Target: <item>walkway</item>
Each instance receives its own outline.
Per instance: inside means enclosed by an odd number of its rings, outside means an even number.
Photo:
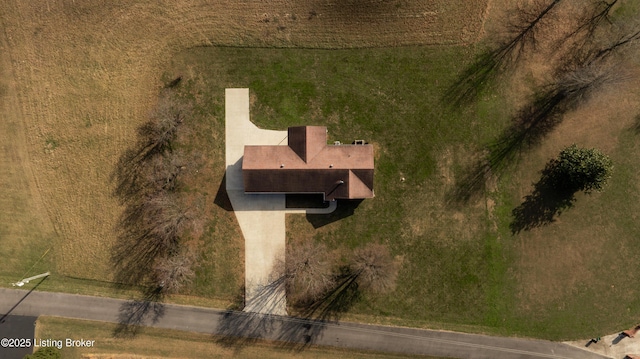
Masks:
[[[347,323],[320,323],[297,318],[265,315],[241,312],[232,312],[196,307],[173,305],[164,305],[160,315],[154,323],[148,318],[142,325],[218,335],[213,339],[240,346],[248,342],[241,338],[261,338],[281,341],[283,345],[289,345],[293,348],[303,349],[306,344],[313,344],[384,352],[480,359],[605,359],[605,357],[561,343],[539,340],[497,337],[407,328]],[[48,292],[42,292],[0,288],[0,313],[5,313],[15,306],[11,314],[36,316],[47,315],[112,322],[117,322],[122,309],[130,308],[130,302],[117,299]],[[98,342],[94,345],[98,348],[103,344]]]
[[[286,210],[285,205],[285,196],[277,194],[244,194],[242,174],[242,159],[245,145],[287,145],[287,131],[261,130],[250,121],[249,104],[249,89],[225,89],[226,189],[245,240],[245,311],[268,314],[286,315],[286,303],[284,287],[282,282],[283,268],[280,264],[284,262],[286,236],[285,213],[305,213],[305,210]],[[314,213],[330,213],[337,207],[334,201],[329,208],[315,211]]]

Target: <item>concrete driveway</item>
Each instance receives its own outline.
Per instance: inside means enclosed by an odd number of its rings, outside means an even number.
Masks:
[[[249,104],[249,88],[225,89],[225,129],[226,163],[226,189],[245,240],[245,311],[268,314],[286,315],[286,298],[282,279],[286,237],[285,218],[286,213],[329,213],[336,209],[336,203],[332,202],[330,207],[325,209],[287,210],[285,204],[285,195],[277,194],[245,194],[242,173],[242,160],[245,145],[287,145],[287,131],[261,130],[250,121]]]

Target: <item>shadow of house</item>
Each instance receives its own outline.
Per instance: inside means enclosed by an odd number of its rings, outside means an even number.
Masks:
[[[220,184],[214,200],[214,204],[218,205],[218,206],[226,211],[233,211],[233,209],[230,198],[229,198],[226,187],[227,176],[226,171]]]
[[[354,214],[356,209],[363,201],[363,199],[355,199],[351,200],[339,199],[337,202],[337,206],[336,210],[331,213],[327,214],[306,214],[306,218],[312,225],[316,229],[321,227],[332,223],[350,216]]]
[[[285,199],[285,207],[288,209],[306,209],[310,208],[317,209],[323,209],[329,207],[329,202],[325,201],[322,194],[286,194]]]

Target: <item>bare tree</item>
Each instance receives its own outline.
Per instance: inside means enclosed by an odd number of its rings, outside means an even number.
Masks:
[[[359,287],[370,290],[377,293],[385,293],[391,291],[395,288],[399,267],[386,246],[375,243],[369,243],[363,247],[355,249],[351,261],[350,268],[355,280]]]
[[[519,4],[509,17],[510,21],[507,30],[509,40],[503,42],[501,47],[500,56],[504,57],[509,56],[514,56],[514,60],[517,60],[527,48],[535,49],[537,45],[542,23],[548,20],[552,11],[562,0],[555,0],[551,1],[545,0],[537,0],[526,5]]]
[[[487,170],[490,170],[497,174],[523,150],[530,148],[536,145],[561,122],[563,115],[569,111],[573,110],[586,101],[597,91],[606,85],[624,81],[624,71],[618,70],[610,64],[603,66],[595,63],[559,72],[557,80],[546,86],[536,94],[534,101],[521,108],[513,119],[512,125],[507,128],[500,137],[488,146]]]
[[[189,218],[176,190],[178,186],[178,177],[185,164],[181,151],[174,151],[172,143],[177,139],[177,130],[188,112],[188,107],[180,103],[170,91],[165,90],[159,98],[157,107],[148,122],[141,126],[138,132],[139,138],[135,147],[125,152],[118,162],[113,178],[116,182],[115,194],[125,206],[118,225],[118,241],[113,249],[112,259],[117,268],[116,281],[143,285],[158,276],[166,279],[174,275],[181,278],[187,263],[184,255],[178,256],[181,237],[185,231]],[[167,268],[175,266],[176,272],[167,272]],[[172,280],[170,290],[174,289],[176,280]]]
[[[157,189],[157,183],[164,187],[163,181],[175,182],[175,178],[184,165],[184,161],[181,154],[174,154],[172,143],[176,138],[178,129],[190,111],[190,107],[179,102],[169,91],[164,91],[160,97],[156,108],[151,115],[149,120],[138,129],[138,140],[135,146],[125,151],[119,159],[112,177],[116,185],[114,193],[123,203],[139,197]]]
[[[186,162],[181,151],[175,150],[167,154],[160,156],[155,156],[149,159],[148,165],[144,167],[144,173],[140,175],[144,176],[144,183],[146,183],[149,191],[155,192],[159,191],[174,192],[178,189],[178,177],[185,166]]]
[[[177,243],[188,218],[185,209],[180,204],[175,194],[160,193],[143,201],[141,210],[142,214],[142,227],[147,229],[148,233],[158,241],[165,244],[170,250]]]
[[[168,92],[166,92],[161,95],[156,108],[151,115],[151,119],[139,129],[139,133],[144,145],[142,153],[146,156],[151,154],[162,153],[172,149],[171,144],[176,137],[178,128],[182,123],[189,112],[189,108],[181,103]]]
[[[289,295],[289,299],[298,303],[307,303],[318,299],[328,291],[335,283],[335,278],[332,272],[333,265],[326,247],[323,243],[318,243],[314,241],[305,241],[303,242],[289,245],[287,249],[287,253],[285,265],[285,272],[287,291]]]
[[[116,281],[133,284],[140,284],[146,282],[151,276],[156,259],[166,257],[178,251],[181,236],[189,217],[180,204],[175,194],[159,192],[151,196],[140,199],[135,202],[131,202],[126,206],[119,222],[118,233],[118,240],[113,249],[112,260],[118,269]]]
[[[176,293],[184,286],[190,283],[195,276],[194,267],[196,259],[195,252],[189,249],[184,249],[177,253],[164,257],[158,258],[154,267],[154,280],[163,293]]]

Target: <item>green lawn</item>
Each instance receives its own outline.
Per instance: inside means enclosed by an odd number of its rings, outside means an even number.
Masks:
[[[559,223],[513,236],[509,229],[512,208],[518,206],[550,156],[548,146],[525,153],[518,164],[511,166],[481,199],[465,205],[449,205],[445,195],[455,187],[455,180],[479,155],[481,149],[509,123],[508,114],[514,110],[509,97],[498,87],[469,108],[451,109],[441,101],[444,91],[473,56],[472,48],[438,46],[343,50],[197,48],[175,56],[164,77],[167,81],[178,74],[184,75],[179,92],[195,100],[199,151],[222,151],[225,87],[250,87],[252,120],[262,128],[282,130],[291,125],[327,125],[330,141],[364,139],[376,146],[375,198],[361,203],[353,215],[318,227],[327,218],[293,215],[288,218],[289,236],[318,240],[345,251],[371,241],[388,244],[402,264],[397,290],[389,295],[366,295],[351,309],[348,318],[381,322],[558,339],[581,338],[614,331],[633,322],[631,315],[640,309],[636,300],[627,301],[622,312],[619,303],[625,290],[631,291],[638,282],[633,279],[615,279],[620,292],[603,294],[606,280],[622,274],[607,263],[619,253],[615,246],[621,239],[631,259],[640,253],[630,245],[639,228],[623,214],[637,207],[635,192],[622,195],[634,175],[622,176],[634,165],[627,155],[637,153],[635,136],[626,130],[615,133],[625,138],[611,155],[620,167],[604,194],[578,198],[576,206],[561,217]],[[233,295],[230,272],[216,264],[203,264],[203,286],[193,294]],[[225,245],[227,236],[217,236],[204,248],[218,258],[242,248],[235,245],[230,252]],[[571,263],[561,266],[563,250],[575,253],[583,267],[594,267],[588,273],[571,271]],[[211,218],[211,233],[233,233],[234,221]],[[221,152],[214,160],[211,187],[220,184],[224,160]],[[589,240],[575,238],[572,245],[558,242],[589,226]],[[602,238],[593,227],[603,223],[620,236]],[[603,242],[600,252],[581,250],[582,240],[595,246]],[[604,215],[597,213],[599,207],[619,204],[623,206]],[[550,136],[551,148],[566,140]],[[196,181],[188,187],[196,193],[200,190]],[[556,255],[537,257],[545,249]],[[531,255],[528,242],[539,251]],[[207,203],[214,193],[207,193]]]
[[[310,235],[332,247],[352,248],[371,241],[387,243],[395,254],[401,257],[403,266],[397,291],[387,296],[367,297],[354,308],[354,312],[419,320],[484,326],[496,324],[496,316],[509,309],[514,298],[508,292],[505,278],[509,253],[498,238],[483,207],[449,208],[444,203],[444,191],[451,188],[454,175],[482,143],[498,132],[505,120],[497,115],[491,124],[480,120],[478,111],[489,117],[500,114],[500,101],[496,99],[469,110],[453,111],[442,105],[440,96],[470,54],[470,49],[455,47],[413,47],[407,48],[347,50],[296,50],[211,48],[194,50],[176,57],[167,78],[179,73],[184,75],[182,90],[196,99],[198,114],[218,128],[223,118],[223,96],[225,87],[250,87],[252,99],[252,120],[263,128],[284,129],[288,126],[306,124],[327,125],[330,139],[349,143],[355,139],[366,139],[376,147],[376,197],[361,204],[353,215],[314,230],[304,216],[291,216],[289,226],[297,226],[299,235]]]

